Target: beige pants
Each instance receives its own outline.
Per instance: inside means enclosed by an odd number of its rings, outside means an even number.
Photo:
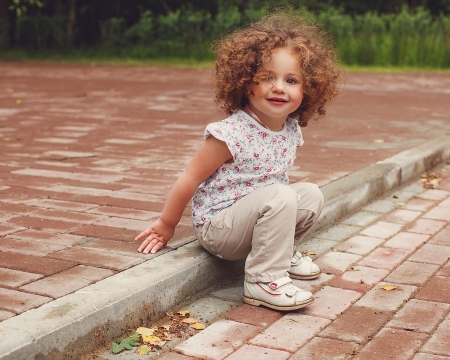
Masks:
[[[251,282],[270,282],[287,275],[295,245],[301,241],[320,215],[323,205],[323,196],[317,185],[309,183],[302,182],[289,185],[274,184],[256,190],[242,198],[229,207],[223,210],[203,225],[196,228],[197,238],[201,245],[214,256],[229,260],[233,260],[246,258],[245,269],[245,280]]]

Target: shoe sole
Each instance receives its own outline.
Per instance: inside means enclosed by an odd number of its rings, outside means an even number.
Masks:
[[[288,272],[290,278],[300,280],[311,280],[316,278],[320,276],[321,272],[321,270],[319,273],[308,275],[302,275],[290,274],[292,273]]]
[[[268,303],[263,301],[250,298],[243,296],[243,302],[254,306],[258,306],[262,305],[269,308],[274,310],[287,311],[296,310],[307,306],[311,304],[315,301],[315,298],[313,297],[309,299],[304,301],[303,303],[291,306],[279,306]]]

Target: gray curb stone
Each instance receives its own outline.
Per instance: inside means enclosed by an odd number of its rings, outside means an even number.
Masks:
[[[214,258],[203,250],[196,241],[160,256],[63,297],[0,323],[0,360],[59,359],[75,359],[122,335],[123,332],[140,326],[145,322],[160,317],[167,311],[188,300],[209,287],[238,274],[243,272],[243,261],[229,262]],[[339,219],[352,213],[376,198],[418,176],[423,172],[450,158],[450,135],[445,135],[403,152],[351,174],[321,188],[325,198],[325,204],[323,212],[315,227],[315,231],[327,227]]]

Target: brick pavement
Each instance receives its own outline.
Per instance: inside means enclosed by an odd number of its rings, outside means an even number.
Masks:
[[[192,316],[208,325],[205,330],[197,331],[192,337],[168,345],[159,355],[153,351],[147,358],[173,360],[206,359],[210,360],[297,359],[350,359],[441,360],[450,359],[450,221],[450,164],[442,172],[447,175],[438,189],[424,190],[417,181],[384,197],[333,227],[337,234],[335,244],[316,259],[324,271],[317,280],[309,281],[293,281],[299,286],[314,292],[317,299],[312,305],[294,312],[283,313],[262,307],[255,307],[241,303],[242,285],[238,283],[207,294],[195,302],[179,310],[189,310]],[[109,350],[97,354],[97,360],[132,360],[142,358],[130,352],[113,355]],[[326,231],[314,235],[316,240],[329,237]],[[346,226],[351,226],[351,231],[346,233],[340,230]],[[392,203],[395,210],[385,207],[386,203]],[[371,219],[364,225],[360,225],[363,218]],[[384,285],[393,286],[393,290],[384,290]],[[411,216],[405,211],[414,211],[416,216]],[[426,220],[427,226],[419,225]],[[405,201],[399,202],[399,195]],[[204,306],[207,300],[211,306]]]
[[[159,68],[0,63],[0,321],[9,319],[160,255],[146,256],[137,253],[133,237],[159,215],[169,188],[201,141],[201,134],[206,124],[223,118],[213,103],[210,88],[210,70]],[[348,74],[345,94],[330,106],[327,118],[304,129],[306,145],[300,149],[291,176],[291,181],[305,180],[324,185],[369,165],[450,131],[448,92],[450,81],[449,74]],[[425,198],[415,199],[401,212],[394,213],[384,223],[392,223],[382,241],[403,224],[394,219],[412,219],[417,212],[445,196],[445,192],[436,191]],[[187,209],[167,252],[192,241],[194,237]],[[416,234],[433,233],[448,216],[431,212],[410,229]],[[330,269],[340,269],[371,250],[364,243],[356,253],[342,251],[341,259],[327,255]],[[408,250],[393,248],[390,263],[402,260]],[[324,235],[319,241],[326,245],[335,240]],[[374,228],[362,236],[376,238]],[[375,262],[384,254],[376,253],[369,261]]]

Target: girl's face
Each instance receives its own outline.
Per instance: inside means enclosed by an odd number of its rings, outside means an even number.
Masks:
[[[265,80],[259,80],[259,84],[251,86],[252,95],[249,98],[249,106],[261,120],[264,124],[274,131],[280,131],[288,115],[296,110],[301,104],[303,97],[302,77],[298,60],[288,48],[278,48],[273,51],[271,59],[263,64],[264,70],[269,75]]]

